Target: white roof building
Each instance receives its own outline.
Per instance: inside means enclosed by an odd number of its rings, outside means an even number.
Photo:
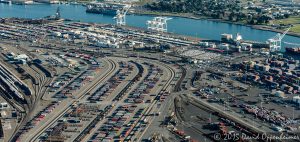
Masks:
[[[25,54],[19,54],[21,55],[18,55],[13,59],[18,60],[23,60],[21,59],[25,60],[30,58]]]
[[[296,104],[300,104],[300,96],[294,96],[293,98],[293,102],[298,103]]]
[[[276,91],[275,94],[275,96],[282,98],[285,98],[286,97],[284,92],[282,91]]]

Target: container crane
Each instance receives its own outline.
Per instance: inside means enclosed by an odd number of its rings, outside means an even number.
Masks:
[[[55,19],[58,20],[61,18],[60,9],[59,7],[58,7],[55,14]]]
[[[126,25],[126,15],[128,11],[131,7],[131,5],[128,5],[124,6],[121,10],[117,10],[117,15],[114,17],[112,18],[117,20],[116,21],[117,26],[122,26]]]
[[[163,17],[154,17],[154,19],[152,20],[147,21],[147,23],[146,23],[148,26],[148,30],[152,30],[162,32],[167,32],[167,21],[172,19],[173,18]]]
[[[286,34],[287,34],[290,29],[290,26],[283,34],[277,33],[279,34],[275,34],[277,35],[269,39],[268,39],[267,43],[270,45],[270,51],[273,52],[277,51],[281,51],[282,47],[281,46],[282,40]]]

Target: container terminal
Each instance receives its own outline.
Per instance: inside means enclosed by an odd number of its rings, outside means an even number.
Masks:
[[[142,29],[126,26],[121,17],[116,16],[117,25],[77,22],[60,19],[59,8],[55,15],[41,19],[0,18],[0,90],[1,94],[0,101],[1,120],[0,137],[3,141],[90,141],[139,141],[226,141],[266,141],[268,137],[272,141],[281,134],[290,138],[289,141],[298,141],[300,113],[299,60],[296,56],[280,52],[281,48],[277,38],[273,38],[266,42],[246,41],[239,33],[221,34],[219,40],[203,39],[174,34],[167,32],[166,22],[172,18],[157,17],[147,22],[148,28]],[[278,35],[283,38],[285,33]],[[263,133],[267,137],[260,137]],[[119,16],[123,14],[120,10]]]

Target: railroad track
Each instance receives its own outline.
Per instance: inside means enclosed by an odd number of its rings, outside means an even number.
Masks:
[[[103,111],[96,115],[98,116],[94,117],[96,118],[92,120],[91,123],[89,123],[87,127],[72,141],[76,142],[80,142],[84,140],[82,140],[86,135],[86,134],[90,132],[99,121],[103,120],[103,119],[106,115],[108,113],[112,110],[113,107],[111,105],[107,106],[105,109],[104,107],[104,111]]]
[[[33,96],[33,100],[31,100],[32,102],[32,107],[36,101],[36,99],[38,96],[40,92],[41,88],[42,81],[40,73],[32,67],[30,65],[30,68],[35,72],[34,75],[35,80],[36,78],[36,83],[38,83],[34,85],[35,95]]]
[[[192,123],[186,122],[182,124],[184,125],[184,126],[197,133],[206,137],[212,141],[217,142],[219,142],[213,138],[198,128],[193,125]],[[175,132],[171,130],[169,130],[169,131],[180,138],[180,139],[185,140],[185,137],[181,135],[180,135]]]
[[[23,107],[16,99],[15,101],[11,99],[5,95],[2,95],[3,98],[12,106],[18,111],[21,112],[25,110],[18,109],[20,108],[18,107]],[[9,65],[6,61],[5,63],[5,57],[3,55],[5,54],[1,53],[3,54],[0,54],[1,62],[5,67],[12,68],[16,68],[10,64]],[[2,91],[1,87],[0,86],[0,92],[4,94],[8,94],[7,93],[5,89],[4,87]]]
[[[31,97],[28,99],[30,100],[26,102],[28,103],[23,105],[23,106],[25,110],[25,115],[23,116],[22,117],[21,123],[17,124],[17,125],[9,141],[11,141],[12,137],[13,139],[17,133],[18,133],[19,129],[23,127],[26,123],[27,119],[28,120],[27,116],[28,118],[28,113],[30,109],[29,102],[32,103],[32,96],[28,96]],[[29,75],[31,80],[33,81],[33,85],[34,93],[36,93],[36,88],[35,86],[37,85],[35,85],[37,78],[35,77],[30,74],[27,75]],[[27,72],[29,71],[24,70]]]
[[[138,69],[138,73],[135,75],[133,79],[128,82],[130,83],[126,83],[128,84],[123,88],[119,94],[122,95],[124,95],[126,91],[128,91],[130,88],[134,83],[134,81],[135,81],[140,77],[141,77],[144,71],[144,69],[141,65],[137,63],[132,61],[132,63],[136,65]],[[117,101],[121,100],[123,96],[119,97],[121,96],[118,95],[114,97],[113,101]]]
[[[34,107],[36,104],[45,93],[47,89],[47,87],[51,82],[53,79],[46,77],[46,74],[38,69],[38,68],[31,66],[29,67],[35,72],[35,76],[37,80],[38,78],[38,84],[34,85],[35,93],[34,100],[32,100],[33,103],[31,107]]]
[[[230,120],[234,122],[235,122],[236,126],[239,126],[245,130],[247,131],[244,133],[249,133],[251,135],[258,135],[260,133],[264,133],[264,131],[246,122],[245,121],[245,120],[240,119],[232,114],[228,113],[225,113],[219,109],[213,106],[205,106],[205,104],[202,104],[204,103],[198,100],[197,100],[190,102],[195,104],[193,105],[200,107],[204,106],[210,109],[211,111],[216,112],[215,116],[216,115],[219,117],[225,118]]]
[[[18,107],[23,107],[18,103],[13,101],[15,100],[9,98],[5,95],[2,95],[2,96],[12,107],[13,105],[13,109],[14,108],[19,112],[24,112],[24,110],[22,110]],[[2,93],[4,94],[8,93],[4,90],[3,91],[1,87],[0,90],[1,95]]]
[[[133,63],[137,66],[138,70],[138,72],[128,84],[127,82],[127,84],[120,92],[117,96],[114,97],[113,102],[116,103],[120,101],[124,96],[122,95],[126,94],[124,93],[132,88],[129,88],[133,85],[135,80],[143,73],[144,69],[141,65],[135,62],[131,62]],[[74,141],[76,142],[80,142],[85,137],[88,132],[94,128],[95,127],[89,127],[91,128],[87,128],[78,135]],[[93,121],[97,120],[98,118],[96,117]],[[95,123],[95,124],[96,125],[98,122]],[[106,115],[101,116],[103,117]],[[121,96],[119,96],[120,93]],[[116,98],[120,97],[119,98],[119,99]],[[86,133],[86,134],[82,134],[85,133]],[[91,124],[90,126],[92,126]]]
[[[210,136],[198,128],[194,126],[196,125],[192,124],[194,123],[183,121],[185,119],[178,113],[180,113],[182,112],[178,112],[178,110],[176,106],[175,108],[176,112],[176,116],[181,122],[181,124],[193,131],[208,138],[213,141],[217,141]],[[195,102],[193,102],[186,97],[187,96],[180,95],[179,97],[181,98],[181,102],[179,103],[184,103],[182,99],[185,98],[183,99],[188,99],[188,101],[192,103],[189,104],[196,106],[194,107],[197,107],[204,110],[205,111],[212,113],[215,111],[213,111],[206,106],[202,105],[203,104],[195,105]],[[173,134],[177,135],[183,139],[185,138],[182,137],[170,130]]]
[[[163,87],[158,95],[156,95],[156,97],[160,96],[169,86],[174,78],[175,74],[175,72],[172,68],[161,63],[158,64],[160,64],[167,68],[171,73],[171,77],[169,78],[167,82]],[[137,126],[138,122],[139,122],[144,118],[150,114],[152,109],[153,109],[154,105],[158,103],[157,102],[160,100],[154,100],[150,106],[148,106],[145,112],[142,116],[142,117],[139,118],[134,125],[134,126],[128,134],[130,134],[134,127],[135,128]],[[141,141],[141,139],[144,134],[147,130],[154,119],[151,119],[151,121],[143,131],[142,134],[138,135],[138,140],[136,141]],[[128,136],[128,135],[124,138],[126,139]]]
[[[30,66],[30,68],[33,72],[34,76],[32,75],[30,75],[35,82],[35,84],[33,84],[34,94],[34,96],[30,96],[30,104],[26,104],[28,110],[25,112],[27,112],[24,117],[23,117],[21,122],[16,128],[11,138],[14,138],[17,133],[18,133],[19,129],[23,127],[30,119],[29,118],[32,113],[32,111],[28,111],[33,109],[38,99],[40,99],[41,94],[42,96],[42,91],[44,87],[45,86],[49,83],[50,85],[49,81],[53,80],[48,78],[44,75],[41,75],[44,73],[39,72],[38,69],[34,68],[35,67]],[[45,93],[46,89],[45,88],[43,93]]]
[[[118,95],[112,98],[115,98],[113,99],[114,104],[118,103],[117,102],[123,102],[125,98],[123,97],[125,96],[129,93],[131,92],[127,92],[125,91],[124,90],[128,90],[124,88],[127,88],[130,83],[128,83],[122,90],[119,94],[121,94],[124,91],[124,93],[126,94],[124,94],[119,98],[121,99],[116,99],[116,98]],[[138,72],[142,71],[141,72],[145,71],[144,70],[144,66],[143,68],[142,65],[137,63],[133,61],[128,61],[131,62],[137,65],[138,70],[139,70]],[[101,122],[100,121],[99,121],[93,129],[90,130],[96,129],[95,130],[99,129],[98,126],[99,126],[100,128],[101,124],[97,124]],[[86,135],[83,140],[80,141],[88,141],[87,139],[91,137],[90,135]],[[137,84],[138,84],[142,82],[142,80],[141,80],[136,83]],[[128,87],[129,91],[134,88],[131,87],[129,89]],[[93,134],[96,132],[91,132],[88,134]],[[140,74],[138,73],[137,73],[136,77],[133,78],[135,78]],[[141,78],[143,78],[143,74],[142,73]],[[108,113],[105,115],[109,115]],[[114,101],[118,101],[116,102],[114,102]],[[134,80],[136,79],[131,79]],[[115,55],[114,57],[116,57]]]
[[[179,65],[180,68],[182,72],[182,74],[179,80],[176,84],[175,86],[175,90],[173,91],[177,92],[181,91],[181,85],[186,75],[186,69]]]
[[[86,93],[82,93],[77,99],[72,101],[72,104],[71,104],[64,110],[55,117],[53,121],[52,119],[49,124],[46,125],[40,130],[39,131],[34,137],[30,138],[29,142],[30,141],[34,141],[46,130],[51,126],[60,118],[68,111],[72,108],[69,107],[75,102],[80,100],[84,97]],[[98,85],[101,82],[105,79],[111,74],[115,71],[116,67],[116,63],[110,59],[108,59],[108,61],[112,66],[110,70],[102,77],[91,87],[87,90],[84,92],[88,92],[88,93],[95,89]]]
[[[184,120],[184,119],[181,114],[182,112],[181,113],[182,105],[181,107],[182,101],[181,99],[178,98],[180,97],[176,98],[175,97],[174,102],[175,108],[174,106],[175,110],[175,115],[177,119],[181,122],[185,121]]]

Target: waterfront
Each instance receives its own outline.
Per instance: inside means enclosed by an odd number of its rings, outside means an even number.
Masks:
[[[196,35],[203,38],[218,39],[223,32],[230,33],[241,32],[246,39],[258,38],[262,41],[276,33],[252,29],[248,27],[201,20],[197,20],[175,17],[170,22],[169,31],[179,33],[175,34],[153,32],[145,30],[145,21],[152,18],[151,16],[129,16],[129,26],[117,26],[103,23],[114,23],[111,16],[105,16],[94,14],[85,14],[84,7],[77,5],[61,5],[62,18],[71,19],[75,21],[51,20],[33,20],[24,18],[8,19],[12,17],[40,18],[54,14],[58,5],[0,5],[0,13],[4,18],[0,18],[0,106],[1,112],[0,141],[7,141],[170,141],[174,142],[189,141],[220,141],[230,134],[243,134],[243,137],[257,137],[263,134],[283,134],[288,137],[300,132],[300,105],[299,60],[273,53],[268,57],[266,50],[256,49],[257,45],[253,45],[243,41],[234,41],[230,43],[221,41],[199,42],[199,38],[190,38],[182,35]],[[287,37],[290,42],[299,42],[298,38]],[[228,41],[232,41],[231,36],[222,36]],[[56,14],[52,19],[59,19],[60,14]],[[2,11],[1,6],[11,9]],[[100,23],[86,23],[91,21]],[[263,141],[262,137],[256,141]]]
[[[205,20],[200,20],[190,19],[178,17],[173,17],[173,19],[169,21],[168,26],[169,32],[186,35],[200,37],[206,39],[213,39],[217,40],[220,39],[220,34],[224,33],[228,33],[235,34],[239,32],[246,40],[252,40],[259,41],[263,42],[272,37],[275,36],[276,33],[268,31],[259,30],[250,28],[250,27],[232,24]],[[71,5],[65,4],[57,5],[59,4],[51,5],[46,4],[26,5],[10,5],[0,3],[0,17],[9,17],[32,18],[40,18],[54,14],[57,8],[60,7],[62,17],[68,19],[76,20],[85,22],[108,23],[113,24],[115,23],[111,16],[97,14],[85,13],[85,7],[78,5]],[[152,19],[154,16],[144,15],[127,15],[127,21],[128,25],[136,27],[146,28],[146,21]],[[300,43],[299,38],[287,35],[283,40],[287,42]]]

